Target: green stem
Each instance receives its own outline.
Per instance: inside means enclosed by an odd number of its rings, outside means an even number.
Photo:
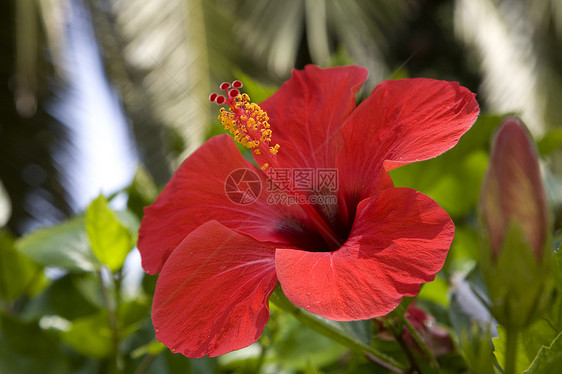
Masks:
[[[111,272],[112,278],[114,285],[115,306],[114,313],[115,326],[114,337],[116,352],[116,368],[117,373],[124,373],[125,369],[124,359],[119,348],[120,343],[121,339],[121,330],[119,322],[119,317],[121,306],[121,296],[122,274],[122,268],[121,268],[115,272]]]
[[[267,353],[267,349],[266,347],[262,345],[262,349],[258,358],[258,360],[255,369],[255,373],[261,373],[262,368],[265,361],[265,358]]]
[[[506,330],[506,349],[504,370],[504,374],[514,374],[516,371],[517,346],[519,332],[518,328],[508,327]]]
[[[374,358],[371,360],[378,363],[382,366],[395,373],[402,373],[406,370],[404,366],[389,356],[372,347],[350,337],[335,327],[328,324],[319,318],[293,305],[286,297],[279,286],[278,286],[271,296],[269,300],[282,310],[290,313],[302,323],[306,326],[355,351],[360,352]]]
[[[409,332],[413,339],[421,350],[427,359],[428,359],[432,369],[437,370],[439,365],[434,355],[416,329],[412,325],[407,318],[403,314],[402,318],[402,322]]]
[[[381,322],[386,329],[391,332],[394,337],[396,341],[400,346],[407,358],[410,363],[410,367],[408,373],[412,372],[415,373],[421,373],[420,369],[414,355],[406,343],[403,338],[403,320],[405,320],[403,312],[396,314],[396,317],[380,317],[376,319]]]
[[[402,349],[410,363],[410,370],[407,372],[422,373],[422,371],[418,365],[418,364],[414,355],[402,337],[401,332],[394,332],[395,339]]]
[[[9,303],[0,300],[0,311],[3,311],[4,314],[11,315],[15,315],[19,314],[25,303],[29,298],[29,294],[30,290],[35,284],[39,280],[43,273],[43,269],[38,269],[34,274],[31,279],[23,289],[19,296],[13,301]]]
[[[365,357],[370,361],[386,369],[391,372],[399,374],[403,374],[406,373],[402,370],[376,357],[369,353],[364,353]]]
[[[97,272],[100,281],[102,293],[102,297],[108,313],[109,324],[112,334],[112,348],[114,355],[113,367],[113,372],[117,374],[122,374],[124,369],[123,360],[119,349],[120,341],[120,334],[117,317],[117,301],[112,299],[110,292],[103,279],[101,268]],[[110,273],[112,281],[115,281],[113,273]],[[118,299],[119,295],[117,294],[116,298]]]
[[[148,369],[153,361],[156,357],[156,356],[151,354],[147,354],[142,360],[141,362],[135,371],[134,374],[144,374]]]
[[[262,335],[259,340],[261,347],[261,351],[256,364],[254,368],[253,372],[257,373],[261,373],[263,364],[264,364],[268,349],[269,349],[271,340],[273,340],[271,336],[268,336],[267,332],[272,332],[270,331],[274,328],[271,326],[275,324],[271,324],[267,326],[271,328],[270,329],[265,331]]]

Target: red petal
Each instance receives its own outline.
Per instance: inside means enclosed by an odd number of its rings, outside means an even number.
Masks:
[[[343,130],[345,142],[345,147],[338,162],[342,171],[342,179],[348,186],[349,194],[358,193],[363,198],[367,197],[371,189],[370,182],[365,175],[377,175],[376,170],[383,166],[387,171],[409,163],[428,159],[437,156],[456,145],[460,137],[470,128],[477,118],[479,110],[474,94],[457,83],[422,78],[387,81],[383,82],[376,87],[371,95],[359,105],[347,120]],[[353,191],[360,185],[365,185],[362,191]]]
[[[352,112],[356,105],[355,95],[367,77],[367,72],[364,68],[356,66],[336,67],[328,69],[322,69],[309,64],[304,70],[294,70],[291,78],[272,96],[260,105],[269,115],[272,132],[272,143],[280,145],[278,156],[279,168],[308,168],[333,167],[335,162],[335,153],[332,147],[346,117]],[[256,159],[260,165],[264,163],[263,156],[255,155]]]
[[[454,226],[450,218],[433,200],[419,192],[403,188],[391,188],[363,201],[359,205],[356,221],[349,238],[340,249],[334,252],[307,252],[291,249],[277,249],[275,259],[277,275],[286,295],[294,304],[312,313],[334,320],[358,320],[384,315],[396,308],[403,296],[413,296],[418,293],[420,284],[431,281],[443,265],[454,234]]]
[[[210,220],[216,220],[230,228],[239,230],[261,241],[265,240],[283,242],[283,237],[279,235],[277,225],[284,217],[289,216],[287,207],[280,205],[273,206],[267,203],[266,183],[265,176],[261,171],[243,158],[230,136],[222,135],[211,139],[202,146],[180,166],[153,205],[146,208],[139,232],[139,240],[138,247],[142,257],[142,265],[146,272],[154,274],[159,272],[167,258],[177,245],[192,231],[202,224]],[[237,204],[230,200],[225,191],[225,183],[232,171],[245,167],[260,177],[261,191],[258,200],[246,205]],[[297,206],[293,206],[291,210],[298,210]],[[298,217],[297,213],[290,213]]]
[[[269,318],[268,298],[273,291],[277,282],[274,266],[274,245],[266,243],[261,243],[247,236],[239,234],[212,220],[203,225],[189,235],[176,249],[165,264],[157,282],[152,309],[152,315],[157,339],[176,352],[192,358],[198,358],[206,355],[216,356],[248,346],[259,338]]]

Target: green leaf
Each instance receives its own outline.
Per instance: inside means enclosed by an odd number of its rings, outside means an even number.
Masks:
[[[479,238],[476,229],[468,225],[464,225],[456,224],[455,235],[446,262],[445,267],[449,272],[468,273],[479,258]]]
[[[279,325],[279,332],[270,350],[272,354],[272,361],[277,362],[294,369],[302,370],[311,364],[315,367],[323,367],[336,361],[347,349],[341,345],[305,326],[289,314],[284,314]]]
[[[507,334],[505,328],[502,326],[498,326],[498,337],[492,339],[494,346],[494,353],[499,364],[504,367],[506,359],[506,352]],[[515,371],[516,373],[520,373],[527,368],[528,368],[531,363],[531,361],[526,354],[521,337],[517,341]]]
[[[147,170],[141,165],[139,165],[136,171],[134,176],[133,181],[130,187],[130,193],[133,191],[146,202],[149,203],[155,199],[158,194],[158,189],[153,179]]]
[[[111,331],[109,327],[108,315],[104,313],[101,313],[75,319],[72,323],[71,328],[67,331],[61,333],[61,340],[78,352],[86,356],[100,359],[109,356],[112,352],[113,348]]]
[[[99,267],[99,263],[93,255],[90,249],[84,226],[84,217],[76,217],[58,225],[37,230],[16,241],[16,247],[22,254],[47,267],[57,267],[66,270],[75,272],[94,271]]]
[[[80,294],[88,304],[94,306],[99,309],[105,309],[107,306],[103,298],[103,293],[102,288],[100,283],[100,279],[98,274],[86,273],[88,274],[80,274],[83,276],[73,276],[72,281],[73,286]],[[91,312],[86,314],[91,314]]]
[[[140,324],[144,322],[149,318],[151,305],[149,300],[141,298],[142,299],[136,299],[129,302],[122,302],[119,308],[117,317],[119,322],[119,326],[121,326],[122,334],[124,336],[138,331]]]
[[[240,71],[236,73],[237,79],[243,82],[244,85],[242,89],[244,93],[245,91],[250,97],[252,102],[258,103],[263,101],[270,97],[279,87],[269,85],[265,85],[261,83]]]
[[[463,218],[474,210],[479,198],[480,185],[488,163],[488,156],[489,140],[494,129],[499,125],[501,117],[481,116],[475,124],[460,140],[457,146],[439,157],[425,161],[411,164],[401,167],[390,172],[391,177],[397,187],[410,187],[422,192],[433,198],[441,206],[454,218]]]
[[[373,321],[356,321],[353,323],[328,320],[318,316],[309,313],[293,305],[286,297],[279,286],[271,295],[270,301],[274,303],[277,307],[290,313],[304,325],[321,334],[355,351],[363,353],[368,353],[398,369],[404,369],[403,365],[398,362],[391,357],[371,346],[370,337],[368,342],[363,338],[368,334],[359,333],[359,331],[366,327],[365,323],[370,323]]]
[[[562,147],[562,129],[557,128],[549,131],[538,141],[537,145],[540,155],[544,157],[550,154],[558,148]]]
[[[351,65],[355,63],[347,51],[346,48],[340,45],[332,55],[325,67],[329,67],[342,66]]]
[[[447,307],[449,304],[449,299],[447,295],[449,290],[449,284],[444,278],[437,276],[434,281],[424,284],[421,288],[418,298],[422,300],[427,300],[439,304],[444,307]]]
[[[223,370],[236,372],[236,368],[255,368],[259,365],[259,361],[262,360],[262,367],[267,366],[265,365],[269,360],[264,353],[270,353],[273,351],[268,350],[258,343],[255,343],[245,348],[227,353],[218,357],[218,361],[219,365]],[[259,341],[263,343],[265,339],[263,334]],[[273,361],[277,361],[277,357],[272,360]]]
[[[494,258],[488,243],[487,238],[483,238],[480,264],[490,299],[490,310],[498,322],[503,325],[521,329],[529,326],[545,311],[551,301],[550,262],[550,256],[545,251],[541,259],[537,258],[535,252],[526,239],[517,222],[511,221],[505,234],[499,256]]]
[[[334,341],[328,337],[320,334],[304,325],[291,314],[283,312],[273,305],[270,319],[258,342],[244,349],[228,353],[217,358],[221,368],[234,371],[241,368],[252,369],[257,372],[257,367],[261,366],[263,372],[267,372],[273,369],[282,367],[286,370],[292,370],[305,371],[310,366],[317,368],[321,368],[335,363],[350,351],[344,346]]]
[[[562,331],[562,315],[560,312],[562,309],[562,295],[558,293],[547,311],[540,316],[537,321],[528,328],[522,331],[521,337],[523,345],[528,358],[532,361],[539,352],[543,346],[546,347],[550,346],[555,339]]]
[[[99,308],[88,300],[78,286],[86,278],[91,275],[87,273],[81,273],[79,274],[69,274],[57,279],[43,292],[36,297],[30,300],[26,305],[22,315],[26,319],[39,319],[44,316],[49,315],[56,315],[68,320],[72,320],[95,313]],[[99,291],[99,283],[97,286]]]
[[[526,374],[545,374],[558,373],[562,367],[562,333],[560,333],[549,347],[545,346],[542,347],[529,368],[522,373]]]
[[[459,345],[470,369],[475,373],[489,374],[494,372],[493,368],[494,362],[492,352],[493,351],[491,338],[489,329],[482,331],[481,327],[474,324],[469,328],[461,331]]]
[[[155,339],[150,342],[139,347],[132,351],[131,356],[133,358],[138,358],[148,354],[155,356],[166,349],[165,345]]]
[[[49,334],[42,332],[37,322],[24,322],[14,317],[4,316],[0,316],[0,322],[2,329],[2,334],[14,351],[21,354],[30,353],[31,351],[35,351],[38,358],[48,358],[50,354],[52,354],[56,345],[56,340],[53,334]]]
[[[305,367],[304,374],[322,374],[322,372],[318,370],[313,366],[311,362],[307,362],[306,369]]]
[[[93,253],[102,264],[106,265],[113,271],[120,269],[127,255],[134,245],[134,240],[131,235],[128,228],[123,225],[117,218],[115,213],[109,207],[105,198],[101,195],[91,203],[86,212],[86,228]]]
[[[13,373],[17,374],[25,373],[59,374],[68,372],[62,355],[60,343],[55,333],[41,329],[36,321],[30,322],[25,322],[13,317],[4,316],[0,316],[0,373],[4,374]]]
[[[556,251],[554,252],[553,253],[553,275],[557,285],[560,290],[562,291],[562,254],[560,254],[560,251]]]
[[[158,189],[154,181],[148,171],[141,165],[137,169],[132,183],[127,189],[128,196],[127,207],[138,217],[142,217],[143,213],[143,209],[145,206],[150,204],[154,201],[158,194]]]
[[[140,225],[139,218],[138,220],[137,216],[131,211],[127,209],[125,210],[119,210],[113,212],[120,223],[128,229],[130,234],[134,241],[136,241],[137,235]]]
[[[0,229],[0,299],[7,301],[13,301],[19,296],[24,293],[30,293],[34,290],[34,286],[43,280],[42,268],[30,259],[20,254],[15,248],[13,239]]]

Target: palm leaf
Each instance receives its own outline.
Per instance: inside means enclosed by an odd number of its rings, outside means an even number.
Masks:
[[[512,112],[518,114],[536,137],[542,135],[548,127],[558,123],[562,120],[562,112],[558,104],[562,95],[562,79],[559,67],[561,62],[559,55],[560,33],[556,34],[555,30],[560,30],[562,23],[562,7],[558,1],[528,2],[522,0],[509,2],[505,1],[477,0],[457,0],[455,12],[455,22],[458,35],[469,47],[477,58],[484,80],[481,89],[484,100],[490,110],[502,113]],[[546,14],[552,9],[552,18]],[[544,18],[538,19],[537,14]]]
[[[237,33],[245,49],[251,52],[254,57],[265,62],[270,71],[283,78],[297,64],[298,54],[302,42],[306,43],[305,47],[310,54],[310,62],[320,65],[326,65],[339,48],[344,48],[354,62],[367,67],[370,72],[370,86],[387,77],[388,71],[383,56],[387,47],[385,34],[389,34],[404,25],[405,17],[411,9],[410,2],[405,0],[397,1],[360,1],[310,0],[262,1],[258,2],[247,0],[241,10]]]
[[[49,110],[57,91],[65,87],[54,73],[54,67],[46,56],[49,49],[47,34],[40,21],[43,14],[35,1],[10,1],[2,2],[0,29],[0,41],[3,53],[0,59],[0,73],[4,88],[0,92],[0,164],[0,178],[11,201],[11,216],[7,226],[12,231],[18,234],[22,234],[36,226],[50,224],[69,216],[73,210],[69,202],[68,183],[55,153],[68,145],[66,128],[50,114]],[[14,38],[13,30],[17,31]]]
[[[209,130],[209,124],[216,120],[208,101],[211,80],[215,77],[232,77],[232,66],[229,57],[238,50],[229,47],[228,42],[231,32],[229,16],[219,11],[212,2],[200,0],[173,0],[165,2],[154,0],[135,2],[124,0],[106,1],[101,7],[98,2],[90,1],[98,36],[105,54],[108,73],[112,81],[120,87],[125,108],[132,121],[135,137],[143,159],[156,180],[162,183],[169,178],[170,171],[184,158],[204,141]]]

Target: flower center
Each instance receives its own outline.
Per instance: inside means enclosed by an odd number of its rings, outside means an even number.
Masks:
[[[234,140],[253,151],[257,155],[263,155],[267,161],[260,167],[263,171],[270,166],[275,169],[278,165],[276,156],[280,148],[279,144],[270,145],[272,132],[270,127],[268,115],[259,105],[251,102],[248,95],[239,93],[243,83],[237,80],[231,83],[225,82],[220,85],[220,89],[224,91],[224,96],[213,92],[208,99],[218,105],[226,104],[229,109],[221,108],[219,118],[224,128],[234,136]],[[341,246],[341,242],[330,227],[310,203],[298,204],[306,213],[312,225],[331,250],[335,250]],[[303,194],[290,186],[289,193],[297,197]]]
[[[221,107],[219,118],[224,128],[234,136],[234,140],[246,147],[252,150],[256,154],[268,153],[275,157],[280,147],[279,144],[270,145],[272,132],[270,128],[269,118],[266,112],[262,110],[258,104],[250,102],[250,97],[246,94],[241,94],[239,89],[242,87],[242,83],[237,80],[231,83],[225,82],[220,85],[220,88],[225,91],[225,95],[220,95],[216,93],[212,93],[209,98],[211,102],[215,102],[218,105],[227,104],[229,111]],[[269,166],[266,162],[261,168],[265,170]]]

